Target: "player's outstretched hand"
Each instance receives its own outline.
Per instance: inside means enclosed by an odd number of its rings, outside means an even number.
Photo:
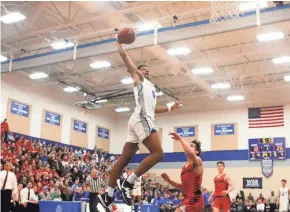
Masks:
[[[208,203],[210,203],[211,205],[212,200],[211,196],[210,198],[209,196]]]
[[[171,106],[171,111],[176,110],[177,110],[183,107],[183,103],[180,101],[176,102]]]
[[[168,182],[170,180],[169,176],[165,173],[162,173],[161,176],[162,177],[164,181]]]
[[[170,132],[169,135],[170,135],[172,139],[176,140],[180,140],[181,138],[181,136],[174,132],[175,133]]]

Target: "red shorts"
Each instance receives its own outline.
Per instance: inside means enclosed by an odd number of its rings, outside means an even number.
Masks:
[[[204,205],[203,196],[201,195],[198,199],[194,198],[185,198],[181,204],[180,208],[182,211],[189,212],[202,212],[203,210]],[[192,203],[193,199],[195,199],[194,204],[193,201]]]
[[[230,198],[228,196],[222,197],[224,196],[220,196],[218,197],[214,197],[214,201],[213,206],[215,208],[221,209],[225,212],[230,210]]]

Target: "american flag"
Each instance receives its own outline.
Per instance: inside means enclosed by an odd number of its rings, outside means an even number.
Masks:
[[[267,107],[253,108],[249,108],[248,111],[249,124],[249,128],[258,128],[275,127],[279,127],[284,126],[284,107],[282,106],[274,106],[272,107]]]

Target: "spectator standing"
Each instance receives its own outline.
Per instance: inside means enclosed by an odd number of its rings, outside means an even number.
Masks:
[[[252,201],[253,203],[254,199],[254,198],[250,192],[249,195],[247,198],[247,199]]]
[[[211,205],[208,201],[208,200],[210,196],[210,195],[207,189],[203,189],[204,206],[204,210],[202,211],[207,212],[211,212]]]
[[[4,170],[0,172],[0,179],[1,197],[1,211],[4,212],[9,212],[11,204],[11,199],[13,193],[13,198],[16,196],[17,192],[17,181],[16,177],[14,173],[10,171],[11,167],[11,164],[8,162],[6,162],[4,166]]]
[[[3,119],[5,120],[1,123],[1,130],[4,134],[4,141],[7,142],[8,140],[9,126],[7,122],[7,119]]]
[[[271,191],[271,194],[269,198],[270,210],[270,212],[275,212],[276,208],[277,198],[274,194],[274,191]]]
[[[21,200],[25,209],[24,211],[27,212],[33,212],[37,211],[38,198],[36,196],[33,189],[32,188],[32,184],[29,182],[27,185],[27,187],[21,190],[20,197],[21,195]]]
[[[257,210],[257,212],[264,212],[265,208],[265,204],[263,202],[262,198],[259,198],[257,202],[256,208]]]
[[[23,205],[21,205],[21,198],[20,194],[22,189],[23,189],[23,185],[22,184],[18,184],[18,186],[16,196],[15,194],[13,198],[13,202],[12,209],[11,207],[12,212],[16,212],[23,211]]]

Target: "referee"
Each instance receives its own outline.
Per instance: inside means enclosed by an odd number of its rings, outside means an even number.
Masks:
[[[99,212],[98,208],[97,207],[98,203],[98,199],[97,197],[99,192],[101,188],[105,185],[103,180],[102,178],[98,176],[98,172],[94,167],[91,171],[91,173],[86,180],[90,187],[89,203],[89,207],[91,212]]]
[[[15,174],[12,172],[10,172],[11,164],[8,162],[6,162],[4,166],[4,170],[0,172],[0,179],[1,197],[1,212],[10,212],[11,202],[12,193],[13,193],[13,197],[15,197],[17,193],[17,180]]]

